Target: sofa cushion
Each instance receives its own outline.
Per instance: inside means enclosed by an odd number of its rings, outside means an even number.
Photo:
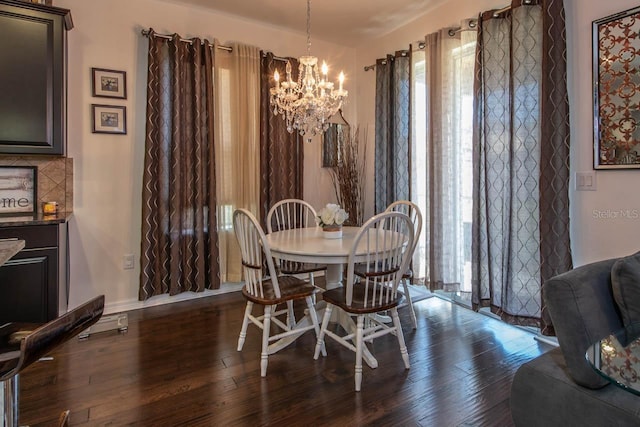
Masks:
[[[519,427],[590,426],[640,426],[640,412],[639,397],[612,384],[600,390],[592,390],[576,385],[569,376],[566,363],[560,349],[555,349],[521,366],[516,373],[512,385],[510,403],[511,412],[515,425]]]
[[[611,276],[613,292],[615,300],[621,313],[623,324],[632,334],[640,333],[640,251],[630,256],[618,259],[612,267]]]
[[[569,373],[577,384],[593,389],[600,388],[609,382],[595,372],[586,359],[585,354],[588,347],[622,327],[622,321],[614,300],[611,285],[611,268],[616,260],[612,259],[585,265],[554,277],[544,283],[543,293]]]

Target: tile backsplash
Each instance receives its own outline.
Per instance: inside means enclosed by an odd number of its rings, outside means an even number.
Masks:
[[[0,166],[37,166],[37,211],[42,213],[42,202],[58,202],[58,212],[73,212],[73,159],[66,157],[34,156],[0,156]]]

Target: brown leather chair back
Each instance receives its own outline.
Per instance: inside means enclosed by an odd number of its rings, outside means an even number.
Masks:
[[[0,381],[5,381],[21,371],[62,344],[97,322],[103,314],[104,306],[104,294],[85,303],[71,311],[39,327],[29,334],[22,340],[20,348],[20,358],[17,364],[14,368],[0,376]]]

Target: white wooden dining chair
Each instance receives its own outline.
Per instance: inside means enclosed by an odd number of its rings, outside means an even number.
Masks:
[[[411,260],[414,255],[419,239],[421,233],[423,220],[421,212],[418,206],[412,202],[404,200],[400,200],[392,203],[384,210],[387,212],[395,211],[404,213],[411,219],[414,229],[414,235],[413,246],[410,250],[410,260],[407,266],[407,270],[403,273],[402,280],[406,302],[409,308],[411,321],[414,329],[417,329],[417,322],[415,312],[409,290],[409,285],[413,277],[413,273],[410,268]]]
[[[403,297],[397,291],[402,275],[408,264],[414,237],[413,224],[408,216],[399,212],[384,212],[367,221],[357,233],[348,256],[347,281],[345,286],[325,291],[322,299],[327,303],[314,356],[316,360],[324,347],[324,337],[329,336],[356,354],[355,371],[355,390],[360,392],[362,380],[362,359],[363,347],[374,339],[387,334],[396,334],[402,358],[406,369],[410,368],[409,357],[396,307]],[[350,315],[357,318],[355,332],[342,335],[327,329],[334,306]],[[381,322],[374,315],[384,311],[390,312],[392,319],[391,325]],[[356,271],[356,265],[365,265],[364,270]],[[358,253],[366,253],[366,259],[359,258]],[[365,328],[365,317],[368,323]]]
[[[287,230],[297,228],[315,227],[316,210],[307,202],[299,199],[286,199],[278,202],[268,211],[266,223],[268,234],[276,231]],[[314,274],[322,271],[326,271],[326,265],[320,264],[278,260],[279,269],[282,274],[308,274],[310,283],[314,285]]]
[[[254,215],[245,209],[239,209],[234,212],[233,218],[234,230],[241,250],[244,284],[242,292],[247,301],[241,330],[238,340],[238,351],[242,350],[246,337],[249,320],[262,330],[261,367],[261,377],[267,376],[268,356],[287,346],[305,332],[312,329],[319,335],[319,324],[312,297],[318,288],[305,281],[289,275],[277,276],[270,248],[263,231]],[[296,300],[305,300],[307,307],[306,315],[298,322],[289,318],[289,309],[277,310],[278,304],[291,303]],[[254,316],[251,311],[256,304],[264,307],[264,315]],[[263,277],[263,261],[267,263],[268,277]],[[272,324],[282,331],[271,336]],[[278,318],[283,315],[288,315],[286,323]]]

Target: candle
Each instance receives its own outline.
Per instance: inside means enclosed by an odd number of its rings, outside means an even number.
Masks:
[[[46,215],[57,214],[57,210],[58,206],[57,202],[44,202],[42,207],[43,213],[44,214]]]
[[[278,72],[277,69],[274,73],[274,79],[276,82],[276,89],[278,89],[280,85],[279,82],[279,77],[280,77]]]
[[[341,71],[339,75],[339,91],[342,92],[343,88],[344,77],[344,73]]]

